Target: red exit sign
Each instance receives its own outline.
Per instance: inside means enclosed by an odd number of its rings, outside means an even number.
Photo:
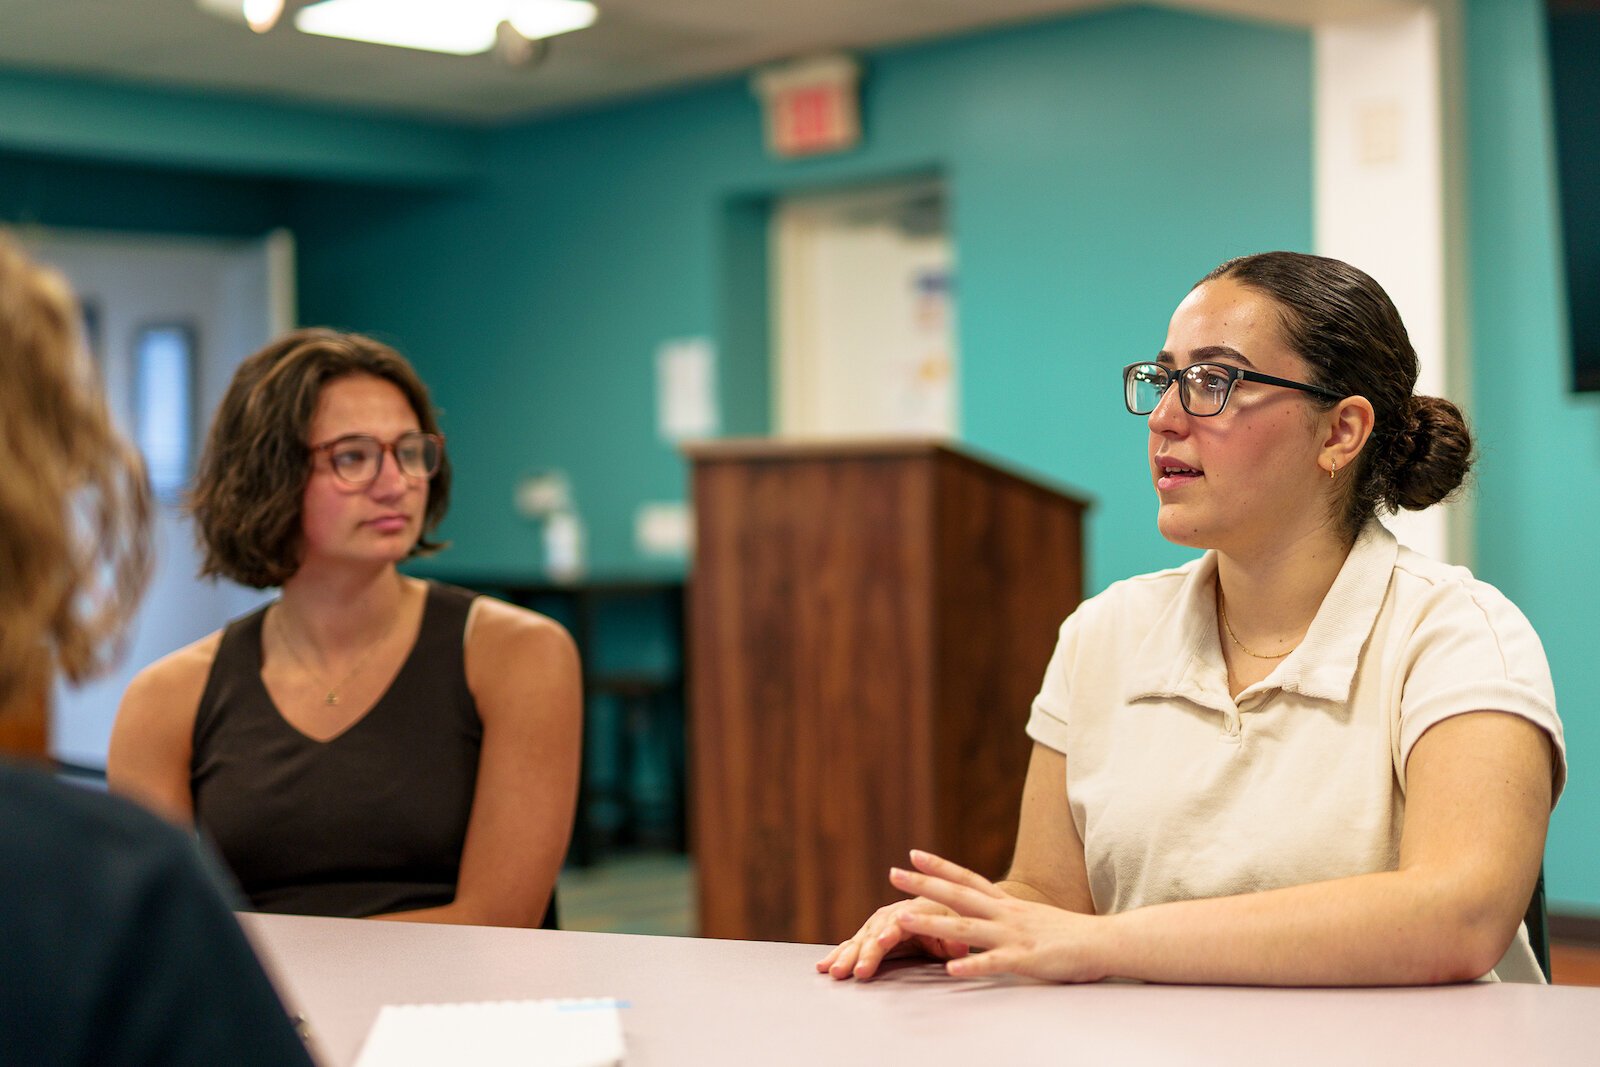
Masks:
[[[768,149],[778,156],[791,157],[836,152],[853,147],[860,141],[859,66],[851,57],[828,56],[799,61],[758,73],[754,78],[754,88],[763,101]]]

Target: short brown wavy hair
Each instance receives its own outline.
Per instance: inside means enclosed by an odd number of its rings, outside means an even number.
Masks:
[[[0,708],[10,703],[42,661],[77,682],[103,669],[118,651],[118,640],[145,586],[150,566],[150,497],[142,460],[113,426],[104,399],[80,342],[78,305],[63,277],[30,261],[4,233],[0,233],[0,494]]]
[[[364,373],[391,382],[407,397],[423,432],[439,434],[439,426],[427,389],[409,363],[395,349],[366,336],[319,328],[290,331],[241,363],[212,422],[189,503],[203,555],[201,577],[225,577],[256,589],[280,586],[299,569],[304,491],[312,469],[308,436],[322,388],[335,379]],[[429,555],[445,546],[428,540],[447,511],[452,472],[447,455],[431,481],[422,534],[410,555]]]

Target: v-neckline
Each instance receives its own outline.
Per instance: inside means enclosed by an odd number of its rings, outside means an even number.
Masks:
[[[261,632],[253,645],[255,662],[253,676],[274,716],[281,724],[304,740],[316,745],[327,746],[341,739],[371,718],[388,699],[401,677],[405,675],[414,658],[434,600],[434,587],[428,583],[424,588],[424,602],[415,632],[402,662],[371,704],[339,731],[322,739],[306,732],[284,715],[262,676],[266,610],[262,614]]]

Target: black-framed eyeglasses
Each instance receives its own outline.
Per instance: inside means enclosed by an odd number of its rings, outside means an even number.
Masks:
[[[443,436],[411,430],[386,443],[366,434],[346,435],[322,444],[311,446],[313,456],[325,454],[331,471],[339,481],[353,488],[365,488],[375,482],[380,473],[385,453],[392,454],[401,473],[412,478],[431,479],[438,471],[443,459],[444,441]]]
[[[1136,362],[1123,369],[1125,403],[1130,413],[1143,416],[1152,413],[1175,378],[1179,383],[1179,400],[1184,410],[1193,416],[1208,417],[1220,414],[1224,409],[1236,384],[1245,381],[1296,389],[1330,401],[1342,400],[1342,395],[1317,386],[1267,375],[1226,364],[1207,362],[1195,362],[1180,372],[1156,362]]]

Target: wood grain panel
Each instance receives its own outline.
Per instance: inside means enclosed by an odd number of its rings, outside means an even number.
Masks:
[[[941,669],[935,718],[941,725],[934,766],[939,787],[939,837],[932,845],[991,878],[1002,876],[1011,859],[1022,786],[1032,744],[1023,731],[1061,623],[1082,598],[1081,505],[1074,500],[955,455],[941,465],[935,529],[938,537],[938,631],[936,654]]]
[[[725,443],[693,451],[697,549],[690,591],[691,781],[704,936],[833,941],[851,932],[874,907],[893,896],[886,870],[914,846],[936,847],[990,866],[1009,848],[1027,750],[1020,717],[1038,681],[1064,598],[1079,587],[1039,581],[1041,570],[1007,554],[1051,552],[1076,576],[1076,533],[1033,513],[1044,505],[1061,511],[1063,498],[937,446],[746,448]],[[1045,603],[1052,618],[1028,633]]]

